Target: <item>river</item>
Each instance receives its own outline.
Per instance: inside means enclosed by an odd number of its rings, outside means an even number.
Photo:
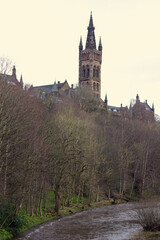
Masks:
[[[27,232],[16,238],[16,240],[86,240],[90,239],[95,240],[129,240],[133,234],[139,231],[142,231],[142,227],[137,223],[137,216],[136,209],[140,207],[139,203],[125,203],[123,204],[107,206],[78,213],[70,215],[48,223],[46,223],[38,227]]]

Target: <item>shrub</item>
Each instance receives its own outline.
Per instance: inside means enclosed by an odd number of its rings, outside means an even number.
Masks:
[[[24,225],[26,224],[26,220],[25,216],[22,212],[19,214],[15,214],[15,212],[14,208],[6,206],[7,207],[3,207],[5,208],[0,209],[0,228],[2,228],[6,230],[6,231],[10,233],[14,236],[18,234],[21,230]]]
[[[160,208],[158,207],[147,207],[145,208],[144,208],[137,210],[138,218],[139,222],[143,228],[145,232],[146,231],[160,231]]]
[[[3,240],[10,239],[14,236],[13,235],[4,229],[0,229],[0,239]]]

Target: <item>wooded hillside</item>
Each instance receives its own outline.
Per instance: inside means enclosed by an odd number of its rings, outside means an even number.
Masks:
[[[129,198],[136,195],[140,196],[146,194],[150,195],[159,194],[160,168],[160,124],[156,122],[149,122],[113,116],[105,110],[100,110],[96,107],[96,103],[95,99],[86,100],[82,105],[80,98],[71,99],[67,99],[63,102],[57,104],[53,96],[47,99],[37,99],[29,90],[9,85],[0,80],[0,211],[1,217],[6,209],[11,209],[10,214],[17,215],[22,208],[30,215],[36,214],[41,216],[47,209],[47,198],[49,193],[55,200],[55,204],[53,208],[59,215],[61,206],[69,205],[76,195],[77,201],[84,197],[88,199],[88,202],[97,201],[103,196],[103,198],[109,198],[117,194]],[[1,228],[6,224],[8,217],[6,213],[5,217],[0,219]]]

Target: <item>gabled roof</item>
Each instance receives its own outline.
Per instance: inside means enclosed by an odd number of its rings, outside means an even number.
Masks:
[[[136,101],[134,105],[133,104],[133,108],[137,106],[141,106],[141,107],[145,109],[143,110],[147,110],[152,111],[154,112],[154,108],[152,105],[152,108],[148,105],[147,100],[145,102],[141,102],[139,98],[139,96],[137,93],[136,100]]]
[[[63,90],[67,93],[67,90],[71,88],[69,86],[67,80],[66,80],[62,83],[61,84],[58,80],[58,83],[55,82],[54,84],[46,85],[39,86],[33,87],[33,90],[36,92],[40,90],[44,92],[45,93],[50,93],[48,94],[53,93],[59,93],[59,91]],[[64,89],[63,88],[64,86]]]
[[[131,105],[132,116],[135,118],[142,120],[150,121],[154,121],[154,106],[153,104],[152,108],[148,105],[147,100],[145,102],[141,102],[137,93],[136,101],[134,105],[132,107]]]
[[[33,89],[37,91],[37,90],[41,90],[41,89],[45,91],[52,92],[53,84],[49,84],[51,85],[46,85],[33,87]]]
[[[146,111],[147,110],[153,111],[153,109],[149,106],[147,102],[145,102],[140,104],[144,105]]]
[[[52,92],[58,92],[58,88],[56,82],[55,82],[52,87]]]

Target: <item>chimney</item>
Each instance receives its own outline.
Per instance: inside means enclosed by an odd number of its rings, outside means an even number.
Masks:
[[[73,89],[73,84],[71,84],[71,88]]]

